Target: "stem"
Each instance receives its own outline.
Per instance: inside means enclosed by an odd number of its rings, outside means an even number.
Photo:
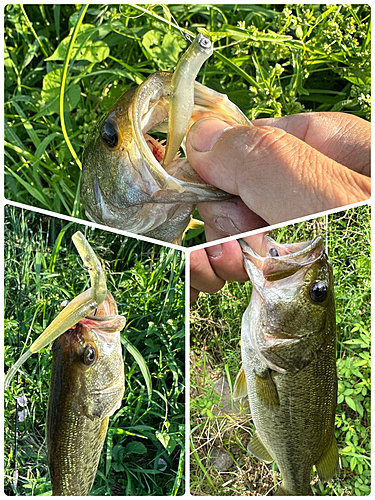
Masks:
[[[23,5],[20,5],[22,12],[25,17],[26,22],[29,28],[32,32],[35,38],[39,44],[43,53],[47,59],[49,56],[41,41],[38,36],[33,27],[26,13]]]
[[[74,45],[77,36],[85,14],[89,6],[88,4],[83,6],[71,37],[68,48],[65,58],[61,82],[60,98],[59,102],[60,106],[60,117],[62,132],[68,147],[71,153],[79,168],[82,170],[82,165],[72,145],[68,136],[65,124],[64,111],[64,97],[65,89],[68,67]]]
[[[181,32],[183,32],[193,37],[194,38],[195,36],[193,32],[177,25],[154,13],[144,8],[139,5],[133,4],[132,7],[155,19],[157,19],[162,22],[166,24],[175,28]]]

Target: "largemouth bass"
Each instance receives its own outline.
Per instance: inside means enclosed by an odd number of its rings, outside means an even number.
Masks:
[[[210,116],[218,118],[232,124],[251,124],[244,114],[225,96],[194,81],[200,68],[213,51],[210,39],[199,34],[181,59],[174,73],[158,72],[150,76],[137,88],[130,89],[116,102],[107,115],[94,126],[86,143],[83,155],[81,197],[87,218],[96,222],[169,242],[181,242],[182,235],[189,223],[196,204],[200,202],[224,200],[233,197],[205,183],[195,172],[186,159],[175,157],[190,127],[198,119]],[[151,130],[168,132],[167,147],[147,133]]]
[[[71,301],[63,304],[63,309],[47,328],[9,371],[5,380],[5,389],[22,363],[33,354],[54,341],[47,421],[47,437],[48,463],[51,479],[53,495],[88,495],[94,480],[108,426],[108,419],[120,405],[124,392],[124,371],[120,338],[120,331],[125,327],[125,318],[118,315],[116,302],[107,289],[105,275],[98,259],[81,232],[73,234],[73,239],[91,279],[91,288],[82,293]]]
[[[80,321],[77,325],[60,336],[54,343],[47,420],[47,434],[48,462],[54,495],[88,495],[94,481],[108,427],[109,417],[120,407],[124,391],[124,370],[120,337],[120,332],[124,327],[125,319],[118,315],[117,305],[109,291],[106,300],[98,307],[95,316],[88,316]]]
[[[255,253],[243,240],[239,240],[243,251],[245,266],[253,285],[251,301],[243,316],[241,343],[243,368],[236,379],[234,394],[235,399],[248,395],[256,433],[248,445],[248,451],[264,462],[276,461],[284,481],[275,494],[280,495],[311,495],[311,469],[314,464],[322,482],[329,480],[338,469],[338,452],[334,431],[337,390],[336,357],[336,326],[332,268],[325,253],[322,239],[318,237],[311,241],[289,245],[281,245],[269,238],[267,255],[262,257]]]

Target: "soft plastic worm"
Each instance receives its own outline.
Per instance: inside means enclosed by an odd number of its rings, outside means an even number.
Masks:
[[[179,62],[173,75],[171,83],[170,103],[167,144],[163,164],[164,168],[173,160],[180,147],[187,130],[192,115],[194,104],[194,86],[195,80],[200,69],[204,63],[213,54],[213,47],[210,39],[202,34],[198,34]]]
[[[7,388],[12,378],[22,364],[33,354],[41,350],[92,312],[104,301],[107,295],[107,291],[105,274],[99,261],[93,250],[81,232],[77,231],[72,238],[74,243],[80,255],[84,265],[90,274],[91,284],[90,288],[73,299],[50,324],[46,329],[34,342],[30,347],[18,360],[10,369],[5,379],[5,389]]]

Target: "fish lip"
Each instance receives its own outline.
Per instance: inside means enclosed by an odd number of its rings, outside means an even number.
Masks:
[[[140,85],[136,89],[132,100],[128,110],[130,123],[132,127],[133,135],[136,145],[145,163],[157,184],[161,189],[165,189],[172,180],[160,163],[155,158],[147,144],[145,136],[150,129],[155,127],[169,117],[169,101],[167,101],[168,111],[164,119],[151,125],[153,113],[149,114],[147,123],[142,123],[143,116],[147,116],[150,110],[149,107],[151,101],[169,97],[168,88],[172,77],[172,73],[158,72],[150,76]],[[147,108],[145,113],[141,114],[143,109]],[[150,96],[150,88],[154,88]]]
[[[301,247],[301,249],[294,252],[289,252],[283,255],[275,257],[271,257],[268,255],[262,256],[257,253],[241,238],[237,239],[242,248],[243,253],[248,254],[256,259],[260,260],[268,258],[279,259],[291,259],[302,256],[317,248],[319,246],[323,244],[323,238],[319,235],[310,240],[304,242],[300,242],[295,244],[289,244],[285,245],[278,243],[269,236],[266,237],[267,241],[267,247],[271,246],[278,248],[284,248],[288,249],[294,247]]]
[[[126,319],[124,316],[118,315],[118,311],[117,304],[111,293],[107,290],[107,296],[103,303],[98,307],[95,314],[88,315],[79,322],[85,327],[93,330],[97,337],[99,342],[107,344],[114,344],[120,339],[120,333],[126,325]]]
[[[300,243],[285,245],[279,244],[271,238],[267,236],[267,251],[273,247],[284,254],[273,257],[268,254],[264,256],[259,255],[242,239],[238,240],[242,250],[245,266],[250,276],[256,274],[261,274],[265,280],[270,282],[279,280],[293,275],[304,268],[309,269],[313,263],[320,259],[324,252],[324,246],[322,236],[317,236],[311,240]]]

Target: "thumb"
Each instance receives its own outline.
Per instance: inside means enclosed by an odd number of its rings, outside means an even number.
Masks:
[[[212,118],[205,118],[195,123],[190,130],[187,139],[187,156],[191,165],[206,182],[232,194],[239,196],[250,209],[271,224],[350,204],[367,199],[370,195],[370,182],[368,178],[334,161],[296,137],[279,128],[267,126],[231,126],[220,120]]]

